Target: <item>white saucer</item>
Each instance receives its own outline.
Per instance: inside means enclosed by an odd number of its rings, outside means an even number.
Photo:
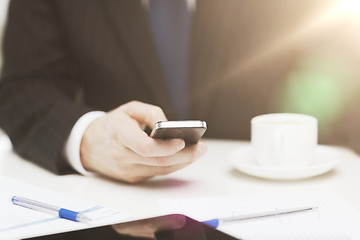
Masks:
[[[229,153],[229,160],[235,165],[236,169],[246,174],[262,178],[270,179],[283,180],[287,180],[300,179],[307,178],[315,176],[320,175],[329,171],[335,167],[339,160],[342,149],[334,147],[318,145],[314,161],[310,165],[302,167],[269,167],[261,166],[256,163],[251,145],[247,145],[239,148]]]

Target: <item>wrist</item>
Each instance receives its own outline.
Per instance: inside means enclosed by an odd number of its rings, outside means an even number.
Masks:
[[[86,130],[90,126],[92,122],[106,114],[104,112],[96,111],[92,111],[94,112],[89,112],[85,114],[81,117],[79,119],[75,124],[65,144],[64,154],[70,165],[79,173],[83,175],[91,175],[94,174],[88,171],[91,169],[84,166],[81,160],[81,143]]]
[[[101,120],[101,116],[100,118],[96,119],[92,122],[89,125],[85,130],[81,140],[79,152],[80,154],[80,161],[83,167],[86,171],[95,171],[95,170],[92,163],[92,155],[93,155],[91,146],[98,143],[95,142],[99,139],[100,134],[96,132],[98,128],[96,127]]]

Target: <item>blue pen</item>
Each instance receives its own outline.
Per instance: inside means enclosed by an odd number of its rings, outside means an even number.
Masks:
[[[213,219],[205,221],[202,222],[214,228],[217,228],[220,224],[237,221],[252,219],[258,218],[269,217],[287,214],[296,213],[313,210],[317,209],[319,207],[302,207],[300,208],[294,208],[290,209],[278,210],[266,212],[250,214],[237,216],[222,218]]]
[[[36,201],[21,197],[13,196],[11,200],[14,204],[20,206],[50,214],[60,216],[58,217],[78,222],[88,222],[92,220],[80,212],[77,212],[62,208],[47,204]]]

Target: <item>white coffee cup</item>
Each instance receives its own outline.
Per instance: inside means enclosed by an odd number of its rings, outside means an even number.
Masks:
[[[274,114],[268,114],[255,117],[251,120],[251,142],[254,152],[254,156],[257,163],[262,166],[271,167],[302,167],[310,164],[314,157],[317,145],[318,133],[318,123],[316,118],[308,115],[287,113],[276,113]]]

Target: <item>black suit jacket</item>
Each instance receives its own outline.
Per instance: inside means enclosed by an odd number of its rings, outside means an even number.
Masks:
[[[93,110],[108,111],[131,100],[137,100],[161,106],[169,119],[177,119],[166,87],[149,25],[146,11],[139,0],[11,0],[4,42],[4,63],[0,86],[0,125],[11,138],[15,150],[22,156],[56,173],[66,173],[72,171],[62,156],[63,145],[77,119],[86,112]],[[274,111],[270,100],[278,83],[286,77],[297,57],[297,47],[294,42],[282,44],[273,50],[272,45],[284,37],[293,33],[303,22],[309,11],[317,8],[320,1],[275,0],[271,1],[253,0],[198,0],[193,22],[191,59],[190,96],[191,118],[205,120],[208,124],[207,137],[249,139],[250,119],[256,115]]]

